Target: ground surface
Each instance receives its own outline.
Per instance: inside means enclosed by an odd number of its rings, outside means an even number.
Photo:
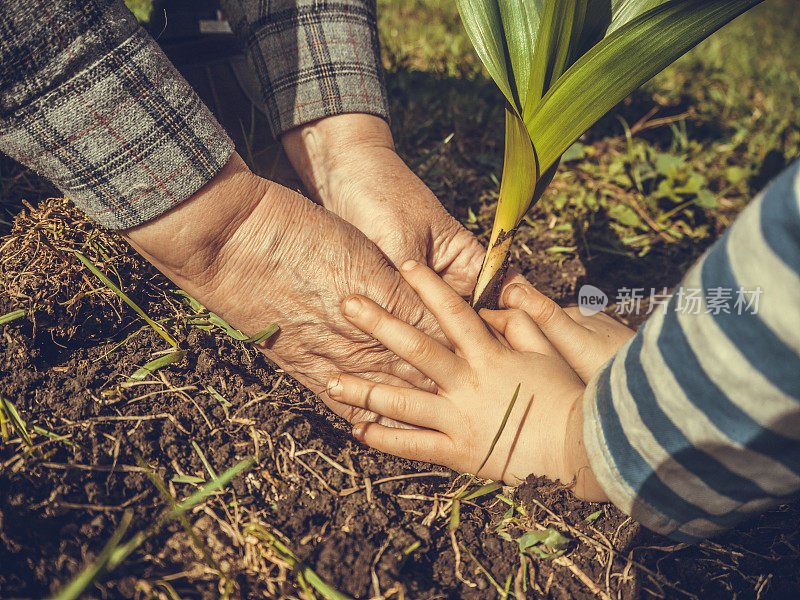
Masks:
[[[21,308],[26,314],[0,327],[0,396],[15,406],[31,439],[28,445],[2,408],[4,439],[0,448],[0,598],[41,598],[62,588],[86,566],[104,558],[102,550],[120,524],[131,520],[121,541],[141,541],[125,560],[101,573],[84,589],[86,598],[218,598],[226,588],[230,597],[323,598],[317,576],[332,586],[327,597],[496,598],[508,589],[520,598],[795,598],[800,587],[800,506],[782,506],[718,540],[686,548],[644,532],[609,506],[574,503],[567,492],[535,480],[516,490],[496,490],[468,499],[483,484],[436,467],[387,457],[364,448],[303,389],[266,363],[250,345],[235,341],[173,291],[173,287],[116,238],[91,226],[63,200],[41,200],[48,195],[32,175],[3,161],[0,182],[5,237],[0,238],[0,316]],[[790,1],[772,0],[688,57],[617,109],[576,146],[545,199],[533,210],[515,249],[517,264],[544,292],[569,303],[582,283],[593,283],[613,296],[621,286],[652,288],[674,285],[687,265],[714,239],[771,175],[799,153],[800,59],[791,51],[799,21]],[[486,235],[500,175],[502,114],[493,87],[483,79],[452,10],[432,0],[392,3],[381,1],[382,31],[398,148],[443,201],[475,233]],[[73,256],[77,249],[174,335],[187,358],[135,382],[128,377],[168,344]],[[186,513],[186,529],[176,520],[158,526],[173,497],[183,500],[249,456],[256,461],[220,492],[211,492]],[[539,531],[554,546],[529,545],[523,560],[517,538]],[[635,325],[643,315],[622,315]],[[38,206],[20,210],[22,198]]]

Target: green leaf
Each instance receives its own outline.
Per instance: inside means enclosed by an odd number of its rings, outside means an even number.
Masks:
[[[718,207],[718,201],[715,195],[707,189],[703,189],[698,192],[695,203],[702,208],[708,210],[712,210]]]
[[[224,408],[228,408],[233,405],[223,397],[215,388],[210,385],[206,385],[206,391],[219,402]]]
[[[7,400],[2,396],[0,396],[0,407],[10,421],[17,433],[27,446],[29,447],[33,446],[33,443],[25,423],[19,414],[14,404]]]
[[[701,41],[736,17],[764,0],[672,0],[647,11],[623,25],[592,48],[567,70],[549,91],[535,112],[525,116],[525,123],[533,141],[540,169],[544,170],[551,166],[583,132],[619,102]]]
[[[636,227],[642,225],[641,219],[635,211],[625,204],[616,204],[608,209],[608,216],[625,226],[630,227]]]
[[[588,523],[592,523],[596,520],[602,515],[603,511],[602,509],[599,510],[591,514],[584,519],[584,522]]]
[[[502,487],[499,483],[493,482],[494,483],[489,483],[482,486],[478,489],[463,498],[463,500],[470,500],[475,499],[479,497],[493,493],[500,489]]]
[[[153,8],[154,0],[125,0],[125,2],[128,7],[135,16],[139,22],[149,23]]]
[[[0,316],[0,325],[8,323],[25,316],[25,310],[21,309],[16,310]]]
[[[523,551],[536,544],[543,544],[555,550],[562,549],[568,545],[570,540],[554,529],[549,528],[544,530],[539,530],[527,532],[517,539],[521,551]]]
[[[455,0],[467,33],[480,59],[496,84],[512,106],[518,105],[512,90],[506,41],[500,9],[496,0]]]
[[[150,374],[168,365],[182,361],[186,355],[186,350],[179,350],[158,357],[148,362],[131,375],[129,379],[133,381],[141,381],[147,377]]]
[[[523,106],[522,114],[523,118],[534,111],[545,94],[564,72],[570,64],[577,49],[587,9],[587,0],[552,0],[546,3],[542,16],[540,30],[535,45],[531,77],[526,95],[526,102]]]
[[[612,33],[638,16],[649,10],[667,2],[668,0],[612,0],[611,15],[611,19],[606,34]],[[603,4],[606,2],[602,1],[600,2],[594,2],[594,4]]]
[[[749,173],[747,169],[741,167],[735,166],[730,166],[725,171],[726,178],[731,185],[736,185],[742,182],[748,177]]]
[[[527,1],[513,0],[497,0],[499,7],[506,38],[507,49],[512,71],[512,80],[517,93],[515,107],[519,115],[525,105],[535,58],[534,50],[540,27],[541,18],[544,8],[542,0],[531,0]]]
[[[683,159],[674,155],[665,153],[659,153],[655,155],[654,164],[656,171],[660,174],[671,179],[677,179],[686,168],[686,161]]]

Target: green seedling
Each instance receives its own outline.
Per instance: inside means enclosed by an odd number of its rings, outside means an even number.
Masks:
[[[174,290],[175,293],[185,298],[188,305],[196,314],[191,316],[186,324],[203,329],[210,329],[215,326],[221,329],[230,337],[238,341],[253,344],[260,344],[272,336],[279,331],[279,327],[276,323],[271,325],[250,337],[247,336],[234,328],[218,315],[209,311],[202,304],[185,292],[181,290]]]
[[[80,573],[69,583],[49,600],[73,600],[79,598],[93,581],[103,572],[111,572],[117,567],[149,538],[161,531],[166,524],[176,519],[224,488],[237,476],[254,464],[253,458],[246,458],[227,470],[217,478],[207,483],[184,500],[177,503],[164,513],[150,527],[135,534],[126,543],[120,543],[130,523],[130,517],[123,516],[122,522],[97,559]]]
[[[212,480],[216,479],[217,475],[204,454],[198,445],[193,439],[191,443],[195,451],[198,455],[203,465],[208,472]]]
[[[252,523],[246,527],[246,531],[269,546],[279,557],[291,567],[300,586],[310,595],[312,590],[308,589],[308,585],[328,600],[353,600],[351,597],[336,590],[327,583],[309,567],[298,558],[291,550],[272,533],[258,524]]]
[[[504,162],[499,197],[488,250],[473,297],[475,307],[494,305],[508,262],[508,253],[517,228],[532,204],[539,200],[551,182],[563,154],[593,124],[629,94],[721,27],[763,0],[456,0],[462,21],[481,61],[504,96],[506,121]]]
[[[26,313],[24,309],[18,309],[5,314],[0,316],[0,325],[6,324],[18,319],[24,317]]]
[[[95,267],[83,254],[78,251],[73,251],[75,256],[105,285],[130,307],[143,319],[163,338],[175,349],[178,345],[177,341],[159,324],[153,320],[131,299],[116,285],[104,274]]]
[[[176,351],[171,351],[150,361],[141,367],[130,376],[130,380],[135,381],[141,381],[154,372],[168,365],[181,362],[186,356],[186,350],[178,350]]]
[[[12,425],[17,434],[29,448],[33,446],[33,443],[25,422],[23,421],[14,405],[0,395],[0,425],[2,432],[3,441],[7,442],[9,438],[7,427],[7,423]]]

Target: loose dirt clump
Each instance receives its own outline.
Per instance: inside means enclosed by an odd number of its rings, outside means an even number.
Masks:
[[[644,531],[611,506],[577,502],[565,488],[532,477],[518,489],[491,488],[445,469],[386,456],[356,444],[346,427],[287,375],[267,362],[259,352],[203,321],[170,284],[115,236],[87,222],[64,200],[52,199],[19,214],[9,235],[0,239],[0,315],[22,308],[26,315],[0,327],[0,396],[15,406],[32,440],[27,445],[14,425],[4,421],[5,440],[0,447],[0,598],[40,598],[58,590],[96,559],[121,522],[131,518],[123,542],[144,531],[149,535],[120,565],[100,574],[84,593],[84,598],[220,598],[321,598],[317,579],[351,598],[486,599],[501,597],[569,599],[700,598],[787,598],[798,589],[798,506],[784,506],[724,538],[695,547],[677,545]],[[166,346],[164,340],[76,259],[74,250],[84,255],[175,337],[187,358],[133,382],[129,376]],[[155,527],[173,497],[180,501],[249,456],[254,463],[222,490],[209,495],[186,513],[186,528],[176,521]],[[577,261],[552,284],[562,298],[573,293],[584,267]],[[532,255],[519,265],[525,272],[549,270],[544,248],[528,242]],[[533,534],[547,542],[529,544]]]

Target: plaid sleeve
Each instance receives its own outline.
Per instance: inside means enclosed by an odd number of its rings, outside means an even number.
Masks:
[[[221,0],[222,5],[234,32],[241,41],[260,79],[271,126],[276,137],[289,129],[320,118],[345,113],[364,113],[376,115],[388,120],[389,113],[380,57],[375,0],[275,0],[268,2],[253,0]]]
[[[202,102],[120,0],[61,0],[57,2],[30,2],[23,0],[0,0],[3,17],[0,21],[0,150],[46,177],[90,217],[112,229],[127,229],[155,218],[192,195],[226,164],[234,145]]]

